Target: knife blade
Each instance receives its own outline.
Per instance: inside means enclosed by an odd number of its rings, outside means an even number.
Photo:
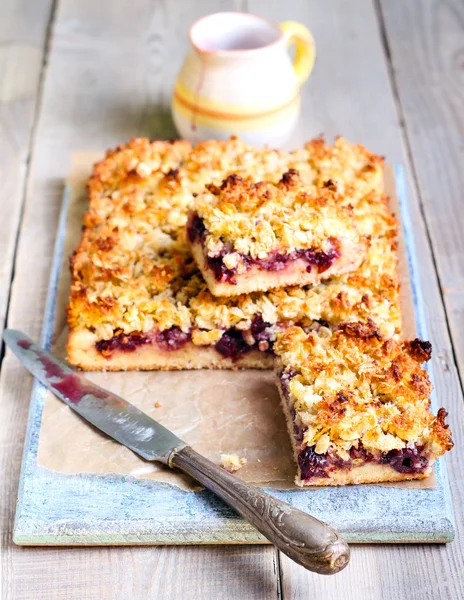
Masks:
[[[10,329],[6,329],[3,336],[6,343],[27,369],[44,385],[81,416],[103,432],[129,448],[147,460],[156,460],[167,455],[175,448],[179,449],[188,445],[159,423],[124,399],[92,383],[81,374],[74,371],[67,365],[42,349],[23,333]]]
[[[198,453],[159,423],[120,397],[96,385],[40,347],[20,331],[8,329],[2,334],[6,344],[37,379],[76,412],[103,432],[132,450],[147,460],[157,460],[172,468],[177,467],[190,475],[222,499],[248,521],[281,551],[306,569],[323,574],[333,574],[342,570],[349,562],[350,552],[348,545],[330,526],[230,474]]]

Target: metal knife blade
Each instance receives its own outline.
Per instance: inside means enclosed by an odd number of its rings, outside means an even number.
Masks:
[[[122,398],[96,385],[37,345],[23,333],[12,329],[6,329],[2,335],[7,345],[20,360],[25,367],[45,386],[81,416],[103,432],[129,448],[147,460],[157,460],[168,455],[172,450],[184,448],[187,444],[149,416]]]

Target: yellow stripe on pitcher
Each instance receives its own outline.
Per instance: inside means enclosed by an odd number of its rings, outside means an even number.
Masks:
[[[228,97],[227,101],[221,101],[213,95],[204,95],[194,91],[189,87],[178,80],[175,85],[173,95],[177,97],[182,101],[208,111],[212,111],[216,113],[237,114],[260,114],[280,109],[285,105],[293,101],[299,92],[298,87],[294,94],[284,94],[287,96],[286,101],[277,102],[274,97],[262,97],[257,100],[245,103],[233,103],[230,101],[234,96]],[[207,81],[202,88],[202,92],[209,92]],[[189,78],[185,81],[189,85],[193,85],[196,83]]]
[[[234,128],[234,132],[239,132],[265,128],[282,122],[293,116],[298,116],[300,99],[297,93],[290,101],[279,107],[259,109],[255,107],[248,113],[249,108],[237,105],[226,105],[222,102],[220,109],[216,103],[206,101],[198,102],[188,100],[176,90],[173,97],[173,110],[178,112],[186,119],[191,121],[193,126],[198,125],[219,129],[224,131]]]

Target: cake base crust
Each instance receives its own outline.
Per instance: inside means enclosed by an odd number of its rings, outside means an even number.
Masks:
[[[162,350],[155,344],[148,344],[137,347],[134,351],[114,350],[107,357],[98,351],[95,345],[98,340],[96,335],[90,331],[84,330],[74,330],[69,333],[67,349],[67,357],[70,364],[89,371],[163,370],[223,369],[271,369],[273,364],[273,356],[257,350],[251,350],[234,360],[222,356],[212,346],[198,346],[189,341],[177,350]]]

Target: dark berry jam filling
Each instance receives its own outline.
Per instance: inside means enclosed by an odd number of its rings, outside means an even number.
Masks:
[[[310,273],[314,266],[317,266],[319,274],[325,272],[340,256],[340,252],[337,247],[336,240],[330,239],[333,247],[326,252],[309,249],[300,249],[288,254],[283,254],[276,252],[271,253],[266,259],[254,259],[247,255],[240,254],[245,269],[248,270],[251,266],[256,265],[262,270],[271,271],[280,271],[286,268],[288,264],[298,259],[303,259],[307,264],[306,270]],[[220,254],[214,257],[208,256],[206,260],[209,268],[213,273],[217,282],[226,282],[235,285],[236,268],[227,268],[223,261],[224,256],[233,250],[224,249]],[[195,213],[189,222],[187,230],[188,236],[191,243],[200,242],[204,249],[204,241],[207,233],[203,220]]]
[[[296,370],[287,367],[280,375],[280,379],[282,391],[284,396],[286,400],[290,403],[290,399],[289,384],[292,379],[298,374]],[[292,408],[292,414],[295,419],[295,412]]]
[[[297,252],[289,254],[283,254],[276,252],[274,252],[269,254],[267,258],[263,259],[251,259],[242,255],[241,256],[245,263],[246,268],[249,269],[251,265],[258,265],[260,269],[264,270],[277,272],[285,269],[289,263],[299,257]]]
[[[298,455],[298,462],[301,472],[303,481],[315,477],[329,477],[330,471],[336,468],[344,468],[349,469],[356,466],[367,463],[389,464],[395,470],[400,473],[418,474],[424,472],[428,466],[429,462],[428,458],[422,454],[423,446],[414,446],[411,448],[407,448],[400,450],[394,450],[376,457],[361,446],[358,448],[350,448],[350,460],[344,460],[338,457],[335,453],[329,452],[322,454],[315,453],[314,446],[302,448]],[[297,438],[302,439],[303,429],[300,436],[297,433]]]
[[[108,340],[101,340],[96,343],[96,349],[101,353],[105,355],[110,355],[113,351],[118,350],[126,352],[133,352],[140,346],[152,343],[153,341],[153,334],[144,334],[136,332],[129,334],[120,334]]]
[[[290,410],[293,422],[293,429],[297,444],[297,445],[301,445],[303,440],[304,434],[304,429],[298,425],[297,426],[296,419],[296,412],[292,407],[291,412]]]
[[[321,251],[315,251],[310,249],[300,250],[296,251],[296,258],[303,258],[308,264],[307,269],[306,267],[307,272],[311,272],[312,265],[317,265],[319,273],[322,273],[328,269],[340,256],[339,250],[334,247],[327,252]]]
[[[395,470],[401,473],[419,473],[424,471],[428,465],[428,459],[420,453],[424,448],[416,446],[411,447],[413,448],[407,448],[399,450],[392,450],[382,457],[382,463],[390,464]]]
[[[227,358],[231,358],[232,360],[236,360],[251,350],[252,346],[248,345],[244,339],[241,331],[232,328],[225,332],[215,346],[216,351],[223,356]]]
[[[149,344],[156,344],[162,351],[173,351],[181,349],[191,338],[191,334],[183,332],[179,327],[173,327],[164,331],[152,331],[145,334],[138,332],[127,334],[120,334],[108,340],[101,340],[96,343],[96,350],[106,357],[110,357],[113,351],[134,352],[138,347]],[[272,353],[273,339],[269,328],[270,324],[263,321],[262,316],[255,316],[249,331],[243,331],[233,328],[226,330],[219,341],[214,346],[217,352],[223,356],[236,361],[249,351],[256,350]]]
[[[181,328],[173,327],[167,330],[161,331],[149,332],[145,334],[139,332],[135,332],[128,334],[120,334],[108,340],[101,340],[96,343],[96,350],[108,357],[113,351],[117,350],[125,352],[134,352],[139,346],[156,343],[162,350],[167,351],[178,350],[184,346],[190,338],[190,334],[182,332]]]
[[[249,331],[245,332],[232,328],[225,331],[220,340],[216,343],[215,348],[222,356],[229,358],[235,361],[248,352],[255,350],[259,350],[272,353],[273,342],[269,330],[270,324],[263,321],[261,316],[256,316],[253,320]],[[250,332],[253,339],[253,343],[248,343],[249,340],[247,336]]]
[[[263,341],[269,341],[269,335],[267,330],[270,326],[270,324],[266,322],[262,319],[261,315],[257,315],[253,320],[251,326],[251,332],[256,342]]]
[[[187,232],[188,238],[191,243],[194,243],[198,241],[202,243],[204,239],[206,230],[203,220],[195,213],[190,220],[187,227]]]
[[[307,447],[300,451],[298,455],[298,462],[301,472],[301,479],[306,480],[315,477],[324,478],[328,477],[327,471],[331,463],[327,454],[318,454],[314,451],[314,447]]]
[[[165,351],[171,351],[178,350],[184,346],[190,339],[190,333],[183,332],[179,327],[173,327],[169,329],[161,332],[161,331],[156,332],[155,337],[155,341],[160,348]]]
[[[231,269],[227,268],[223,262],[223,256],[226,254],[224,253],[218,256],[214,257],[207,256],[207,261],[208,267],[213,273],[215,280],[219,282],[226,282],[235,285],[236,283],[235,275],[236,273],[236,269]],[[248,259],[244,258],[244,260],[247,270],[248,268]]]

